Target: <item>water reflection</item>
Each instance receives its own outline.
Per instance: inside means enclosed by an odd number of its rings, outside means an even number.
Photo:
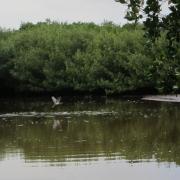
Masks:
[[[68,120],[58,119],[54,119],[53,122],[53,127],[52,125],[53,130],[64,131],[68,129],[69,120],[68,122]]]
[[[27,162],[40,162],[52,164],[57,163],[65,165],[69,162],[84,162],[99,161],[102,157],[104,161],[113,160],[125,160],[130,163],[145,162],[151,161],[156,162],[173,162],[177,165],[180,165],[180,122],[178,118],[180,117],[179,104],[159,103],[147,103],[139,101],[116,101],[112,100],[106,103],[102,102],[84,103],[80,102],[66,103],[56,109],[62,115],[48,116],[17,116],[13,117],[9,116],[0,118],[0,160],[8,158],[21,152],[21,157]],[[1,111],[1,116],[3,113],[22,112],[36,112],[34,111],[43,112],[51,111],[52,115],[54,110],[50,109],[51,104],[40,102],[39,106],[34,101],[29,103],[17,101],[14,106],[14,111],[9,111],[9,107],[7,102],[5,102]],[[81,111],[92,112],[118,112],[113,114],[109,114],[93,113],[89,114],[85,113],[76,113]],[[62,112],[74,112],[68,114]]]

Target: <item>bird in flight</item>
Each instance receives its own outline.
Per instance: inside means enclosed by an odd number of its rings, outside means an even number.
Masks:
[[[53,107],[52,105],[53,108],[58,105],[62,104],[61,100],[61,96],[57,98],[56,99],[53,95],[51,98],[53,102]]]

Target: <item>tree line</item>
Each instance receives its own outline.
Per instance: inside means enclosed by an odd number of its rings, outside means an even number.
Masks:
[[[51,92],[59,92],[63,91],[78,92],[116,94],[139,91],[152,91],[165,93],[173,91],[173,85],[180,85],[180,69],[179,65],[180,57],[180,49],[178,44],[176,56],[173,61],[169,61],[167,54],[168,54],[166,34],[162,34],[160,38],[156,41],[154,46],[150,47],[147,42],[144,36],[144,25],[138,24],[135,28],[134,24],[127,24],[121,27],[110,22],[103,23],[102,25],[97,25],[93,23],[73,23],[71,24],[46,21],[35,24],[31,23],[25,23],[17,30],[8,30],[0,29],[0,92],[12,92],[17,93],[28,92],[32,93]]]

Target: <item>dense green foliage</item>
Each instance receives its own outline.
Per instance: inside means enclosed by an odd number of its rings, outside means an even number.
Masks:
[[[142,18],[143,18],[143,21],[145,32],[144,34],[147,39],[147,43],[151,46],[155,46],[156,49],[156,45],[155,43],[158,38],[162,36],[162,35],[166,37],[167,43],[168,44],[164,47],[167,49],[167,53],[165,54],[164,58],[166,58],[170,61],[174,61],[177,57],[179,52],[180,36],[180,1],[178,0],[145,0],[147,1],[141,0],[116,0],[116,1],[121,3],[127,5],[128,10],[126,15],[125,18],[130,21],[134,21],[136,25],[138,21],[138,20]],[[165,12],[167,13],[163,14],[161,13],[163,13],[163,6],[167,8]],[[174,67],[174,74],[177,74],[177,67]],[[177,83],[176,86],[178,87]],[[168,8],[168,13],[167,11]]]
[[[49,22],[39,23],[35,25],[31,23],[22,24],[19,30],[13,31],[0,30],[0,77],[1,85],[0,90],[7,90],[18,92],[47,92],[68,90],[75,91],[94,92],[99,91],[109,93],[120,93],[128,91],[134,91],[140,89],[155,89],[163,92],[172,91],[172,86],[180,82],[173,70],[176,66],[176,73],[179,74],[180,49],[176,57],[172,62],[165,58],[167,53],[166,46],[166,39],[162,36],[152,48],[147,48],[147,44],[144,38],[143,26],[139,25],[134,29],[133,25],[126,25],[122,27],[114,25],[111,23],[105,23],[101,26],[90,23],[61,24],[48,21]]]
[[[134,21],[136,25],[137,24],[139,20],[143,18],[146,31],[146,36],[154,42],[161,34],[160,32],[162,31],[166,31],[166,37],[169,42],[169,47],[176,49],[173,44],[175,42],[180,42],[180,30],[179,32],[180,23],[179,18],[180,20],[180,1],[178,0],[145,0],[147,1],[141,0],[115,0],[115,1],[125,5],[127,5],[128,10],[126,15],[125,18],[129,21]],[[166,9],[166,14],[162,15],[163,6],[165,5],[168,9],[168,15]]]

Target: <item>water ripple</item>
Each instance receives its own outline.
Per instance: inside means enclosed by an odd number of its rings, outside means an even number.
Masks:
[[[84,115],[93,116],[100,116],[98,115],[104,116],[113,115],[117,114],[117,112],[111,111],[110,112],[106,111],[75,111],[71,112],[18,112],[10,113],[0,114],[0,118],[17,117],[50,117],[63,116],[67,116],[71,115],[78,116]]]

